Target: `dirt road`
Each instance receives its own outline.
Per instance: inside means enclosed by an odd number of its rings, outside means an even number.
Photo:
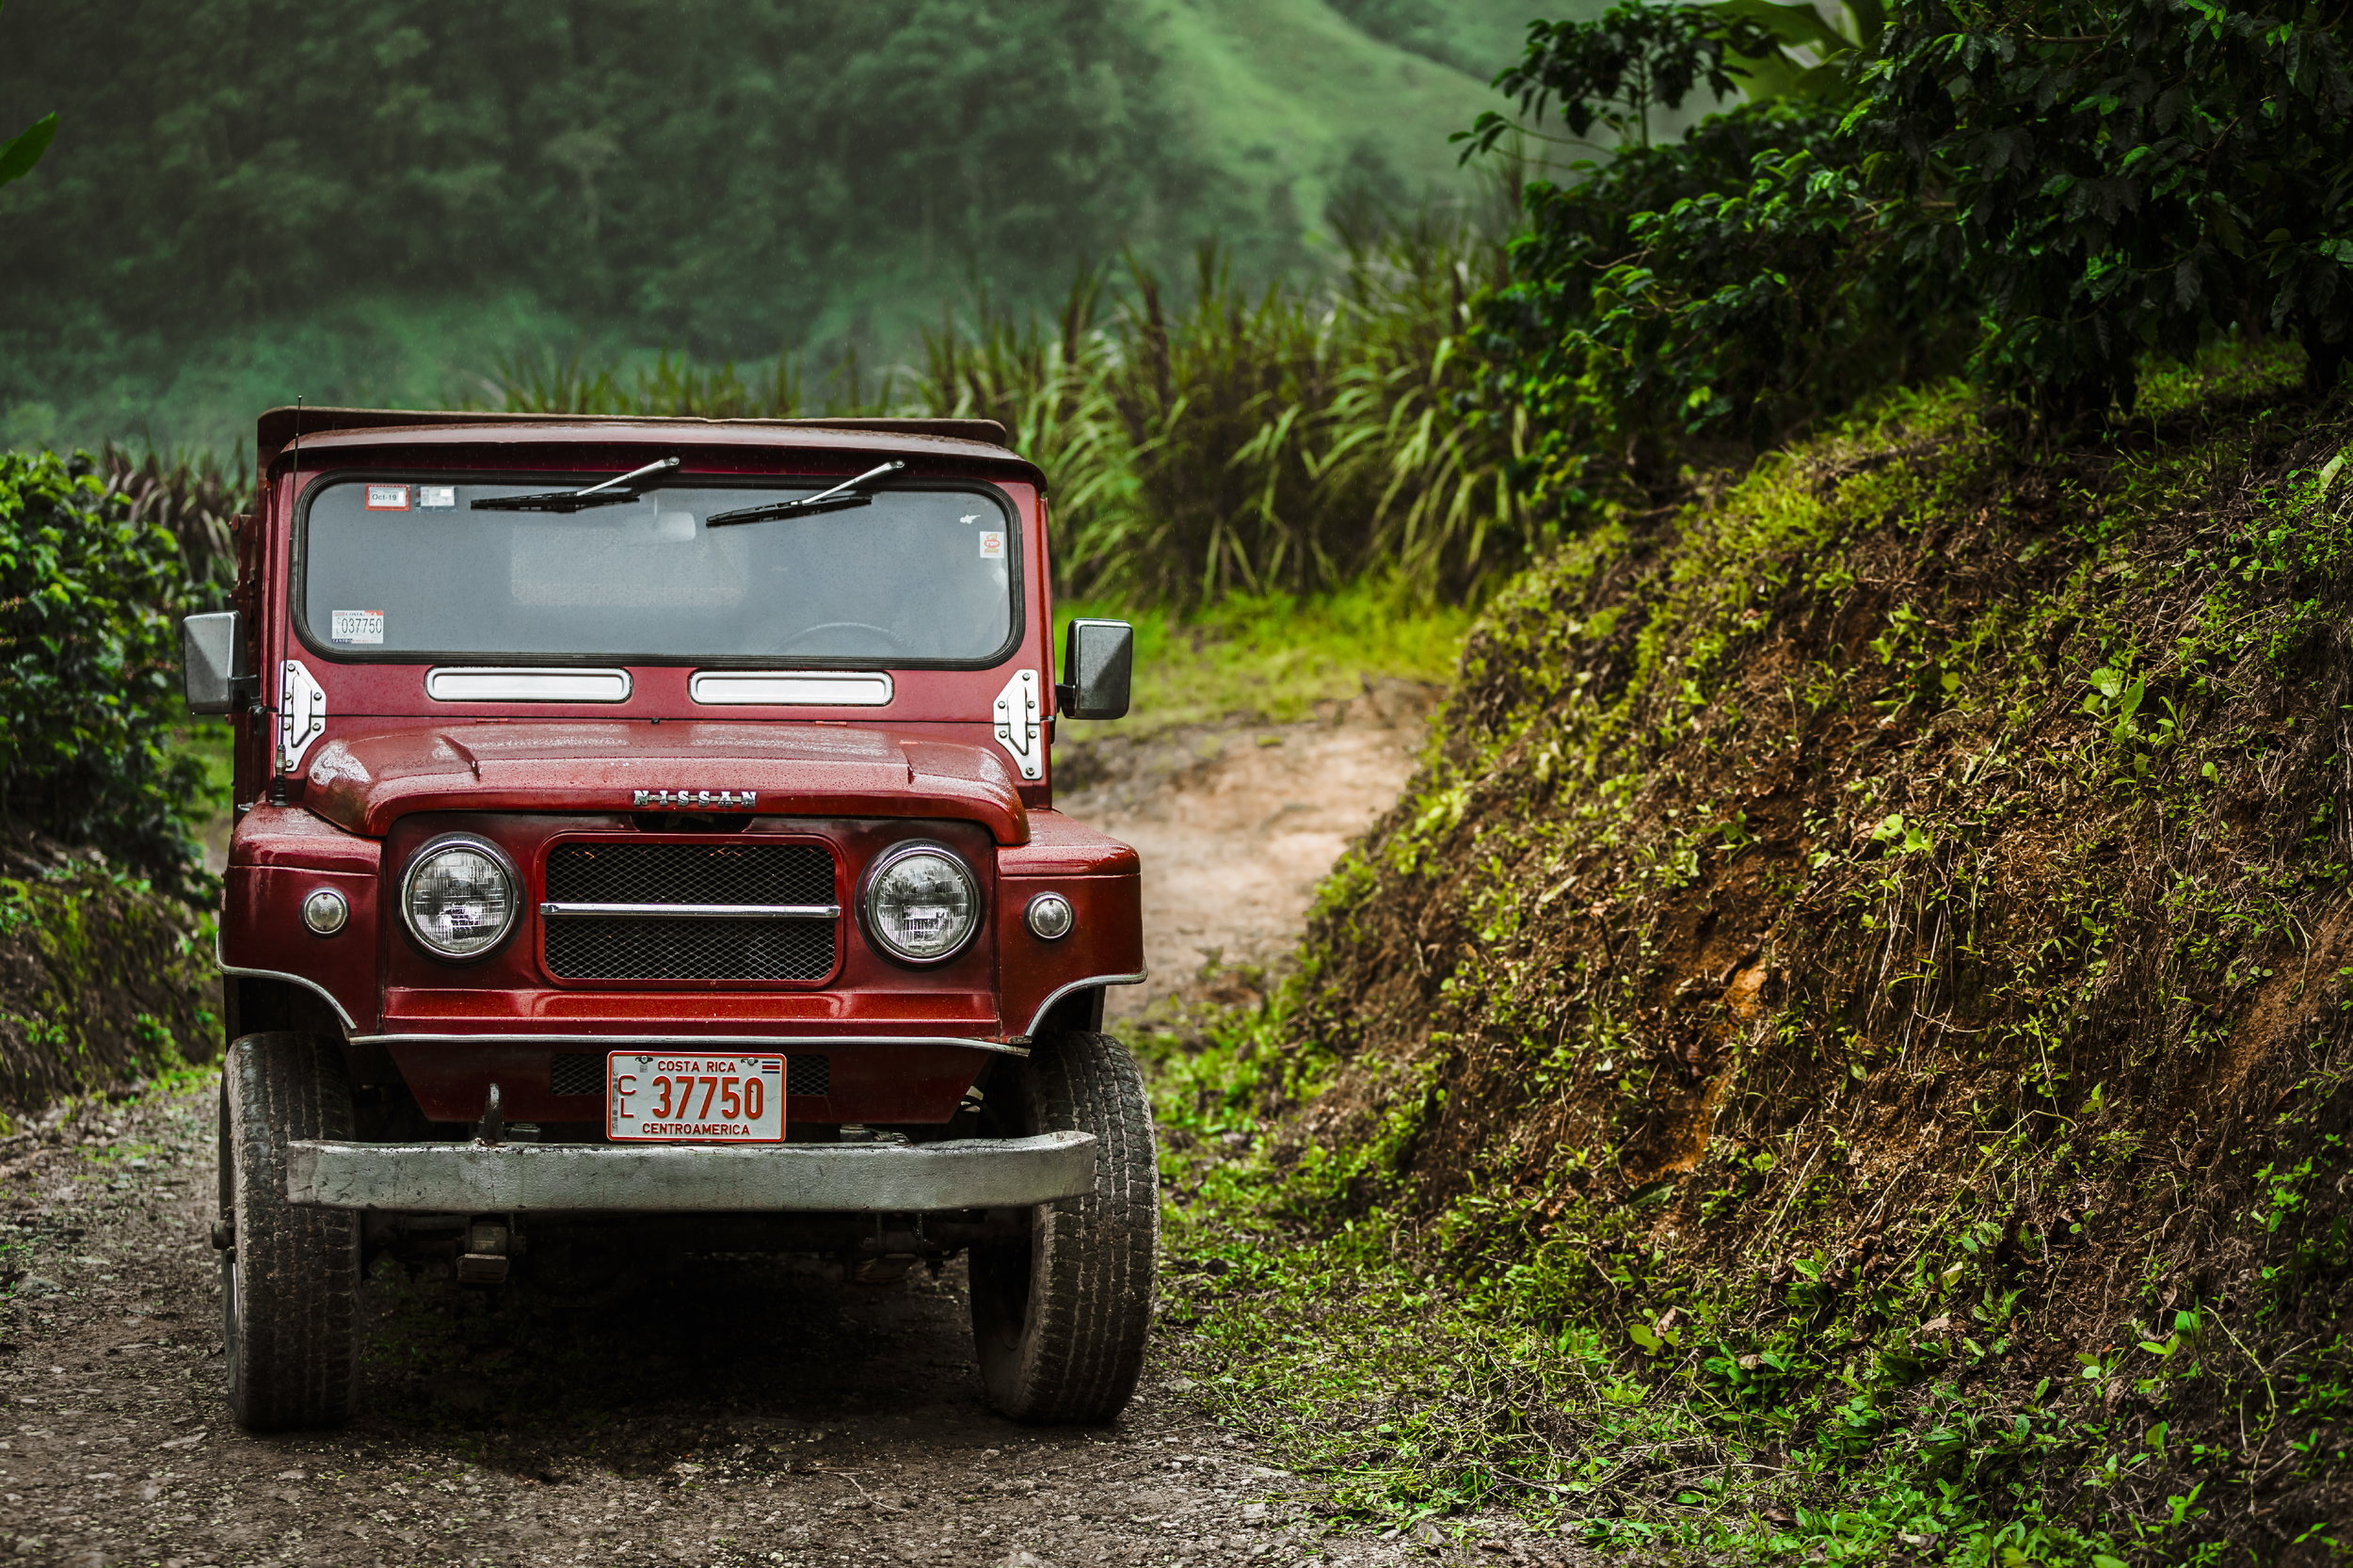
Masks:
[[[79,1112],[0,1144],[0,1560],[90,1568],[270,1564],[1040,1564],[1385,1562],[1428,1556],[1408,1542],[1332,1535],[1286,1499],[1287,1480],[1205,1417],[1163,1372],[1151,1375],[1127,1416],[1111,1430],[1019,1428],[983,1406],[965,1324],[960,1269],[876,1288],[845,1282],[834,1267],[722,1257],[696,1259],[595,1306],[477,1292],[381,1270],[366,1290],[372,1338],[360,1420],[337,1432],[254,1438],[225,1420],[215,1257],[204,1238],[216,1206],[210,1082]],[[1393,798],[1418,726],[1374,712],[1291,729],[1243,732],[1174,768],[1132,767],[1072,802],[1144,847],[1161,992],[1199,965],[1198,947],[1264,959],[1294,930],[1315,878],[1356,826]]]
[[[1348,843],[1397,798],[1411,772],[1433,695],[1429,688],[1391,680],[1343,705],[1330,705],[1316,724],[1181,731],[1130,744],[1113,732],[1093,741],[1078,773],[1086,784],[1061,796],[1061,808],[1136,845],[1142,856],[1148,984],[1111,991],[1108,1011],[1112,1019],[1131,1018],[1167,998],[1214,996],[1232,1000],[1239,971],[1277,963],[1296,941],[1315,888]]]
[[[80,1120],[7,1166],[15,1300],[1,1374],[10,1409],[0,1448],[0,1552],[56,1564],[746,1563],[1120,1563],[1294,1560],[1314,1546],[1279,1502],[1282,1483],[1174,1396],[1151,1386],[1114,1430],[1030,1430],[997,1418],[980,1403],[955,1272],[877,1289],[844,1283],[835,1268],[703,1258],[600,1307],[566,1306],[515,1293],[504,1300],[380,1272],[369,1288],[372,1341],[361,1419],[341,1432],[258,1438],[225,1421],[214,1259],[203,1239],[214,1204],[208,1087]]]

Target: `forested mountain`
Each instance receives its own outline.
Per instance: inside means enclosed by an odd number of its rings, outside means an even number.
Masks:
[[[1445,142],[1492,98],[1463,65],[1515,37],[1522,0],[1444,6],[1433,0],[208,0],[168,9],[118,1],[16,0],[0,18],[0,121],[61,110],[62,132],[39,174],[0,195],[0,440],[137,434],[219,436],[256,397],[449,396],[449,379],[525,344],[673,346],[708,358],[858,344],[885,351],[952,300],[1044,298],[1080,264],[1130,250],[1166,264],[1215,235],[1247,273],[1295,264],[1335,209],[1468,190]]]

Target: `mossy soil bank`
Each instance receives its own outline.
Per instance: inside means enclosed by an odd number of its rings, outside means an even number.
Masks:
[[[1525,576],[1474,631],[1416,785],[1326,885],[1295,982],[1260,1013],[1204,1020],[1160,1042],[1176,1176],[1177,1314],[1199,1323],[1186,1358],[1210,1401],[1272,1436],[1371,1528],[1500,1511],[1635,1560],[1784,1559],[1986,1562],[2329,1561],[2353,1542],[2353,1353],[2347,1346],[2353,815],[2353,409],[2299,398],[2293,366],[2244,353],[2155,384],[2137,418],[2093,442],[2057,445],[1961,393],[1912,394],[1652,517],[1625,517]]]
[[[211,923],[180,900],[88,853],[71,854],[32,836],[0,841],[0,1135],[14,1129],[12,1118],[39,1112],[64,1097],[117,1089],[126,1081],[218,1055],[217,983],[211,959]]]

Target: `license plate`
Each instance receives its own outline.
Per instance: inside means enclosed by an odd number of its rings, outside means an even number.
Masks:
[[[616,1141],[782,1142],[784,1135],[784,1058],[779,1055],[630,1052],[612,1052],[608,1058],[608,1137]]]

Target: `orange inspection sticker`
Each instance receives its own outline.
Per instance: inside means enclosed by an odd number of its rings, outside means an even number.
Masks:
[[[409,488],[405,485],[379,485],[372,484],[366,487],[366,509],[373,511],[406,511],[409,509]]]

